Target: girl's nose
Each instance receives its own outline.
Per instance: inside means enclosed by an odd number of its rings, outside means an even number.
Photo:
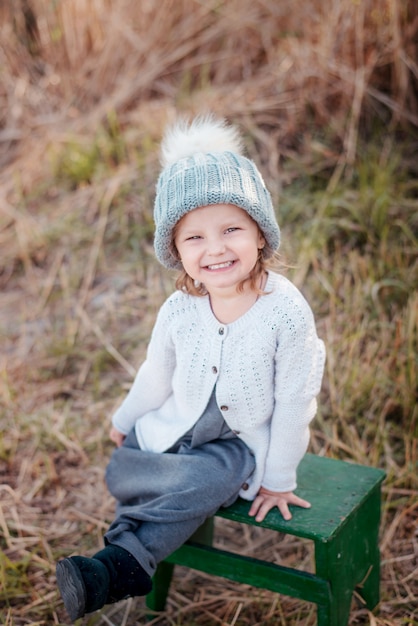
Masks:
[[[211,238],[213,239],[208,239],[207,248],[207,250],[208,254],[213,255],[219,255],[225,252],[225,245],[223,241],[221,239],[217,238]]]

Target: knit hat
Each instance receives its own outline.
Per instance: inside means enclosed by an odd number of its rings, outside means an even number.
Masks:
[[[166,268],[181,269],[181,263],[175,255],[172,235],[174,226],[185,214],[199,207],[220,204],[231,204],[244,209],[258,225],[268,245],[264,247],[262,252],[265,258],[269,258],[280,245],[280,230],[276,220],[270,194],[254,162],[242,155],[242,140],[236,128],[226,125],[225,120],[217,120],[212,116],[196,117],[189,126],[185,121],[179,122],[165,134],[161,148],[163,169],[158,179],[154,209],[155,231],[154,245],[157,258]]]

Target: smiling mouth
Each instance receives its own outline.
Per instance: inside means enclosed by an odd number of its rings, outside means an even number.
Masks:
[[[215,270],[222,269],[230,267],[234,264],[234,261],[228,261],[220,263],[206,266],[206,269],[213,270]]]

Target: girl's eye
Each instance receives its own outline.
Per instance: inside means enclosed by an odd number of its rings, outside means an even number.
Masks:
[[[238,227],[229,227],[226,231],[226,233],[233,232],[239,230]]]
[[[200,236],[196,235],[188,237],[187,237],[186,241],[188,241],[200,239]]]

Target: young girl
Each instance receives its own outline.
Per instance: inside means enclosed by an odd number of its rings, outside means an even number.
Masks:
[[[254,163],[242,155],[241,137],[234,128],[210,116],[197,118],[188,126],[182,122],[167,133],[162,146],[163,168],[158,181],[155,204],[155,249],[158,260],[168,268],[180,269],[176,292],[163,304],[153,330],[145,361],[139,370],[129,394],[115,414],[110,435],[116,446],[106,472],[107,486],[118,502],[116,517],[105,536],[105,548],[90,558],[75,555],[57,563],[57,580],[64,603],[72,620],[129,596],[149,594],[157,564],[185,542],[208,517],[240,496],[253,502],[248,513],[260,522],[273,507],[278,507],[285,519],[290,519],[289,504],[308,508],[310,504],[295,495],[297,466],[307,449],[310,423],[314,415],[324,367],[324,347],[316,332],[312,312],[301,293],[284,277],[267,270],[267,261],[279,247],[280,233],[269,194]]]

